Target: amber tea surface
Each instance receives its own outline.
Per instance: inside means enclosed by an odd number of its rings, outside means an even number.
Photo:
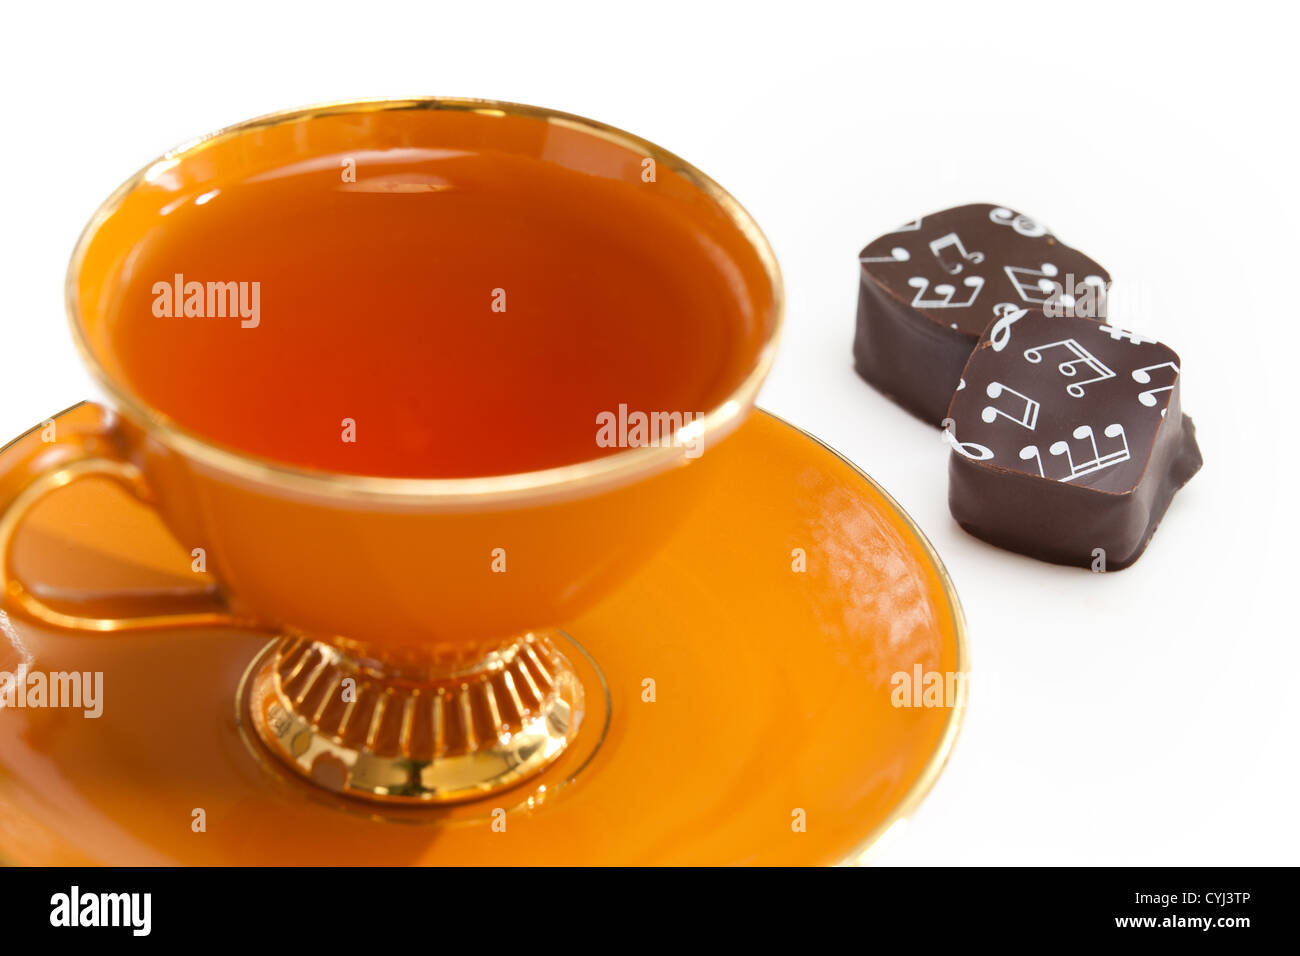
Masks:
[[[529,471],[579,462],[620,450],[597,441],[599,415],[629,411],[699,414],[717,406],[743,378],[760,344],[760,324],[724,248],[681,204],[662,201],[653,182],[593,176],[543,159],[491,150],[385,149],[323,156],[160,201],[155,224],[124,261],[107,296],[103,330],[127,386],[146,402],[206,438],[264,458],[341,473],[412,477],[468,477]]]

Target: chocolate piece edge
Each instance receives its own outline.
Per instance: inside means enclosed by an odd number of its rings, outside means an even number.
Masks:
[[[970,534],[993,545],[1051,563],[1093,569],[1098,547],[1103,550],[1105,571],[1121,570],[1133,565],[1144,552],[1176,494],[1204,465],[1192,419],[1181,412],[1180,388],[1176,384],[1141,480],[1128,493],[1108,492],[1051,481],[972,460],[954,450],[949,460],[949,509],[955,521]]]

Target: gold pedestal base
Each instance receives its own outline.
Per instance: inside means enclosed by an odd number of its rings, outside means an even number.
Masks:
[[[577,736],[584,712],[583,687],[572,666],[547,635],[530,634],[491,653],[472,668],[433,674],[391,676],[363,663],[330,645],[299,638],[284,638],[252,663],[243,683],[241,704],[262,744],[284,765],[328,791],[387,804],[447,804],[478,798],[513,786],[549,766]]]

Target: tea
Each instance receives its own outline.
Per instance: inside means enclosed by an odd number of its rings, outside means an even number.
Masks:
[[[464,477],[520,472],[574,463],[620,450],[597,439],[599,417],[627,409],[692,415],[723,402],[749,369],[766,330],[716,229],[688,204],[663,200],[653,181],[601,177],[536,157],[491,149],[407,148],[324,153],[262,173],[157,193],[156,221],[106,283],[101,330],[123,380],[144,401],[210,440],[265,458],[333,472],[404,477]]]

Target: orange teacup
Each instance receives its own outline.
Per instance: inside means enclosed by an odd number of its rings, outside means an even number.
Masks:
[[[83,432],[29,435],[19,466],[0,477],[0,573],[6,606],[59,627],[100,630],[233,622],[289,635],[253,696],[253,722],[266,745],[302,773],[345,793],[379,799],[458,800],[515,782],[552,760],[578,731],[583,695],[564,655],[545,634],[596,601],[642,561],[683,517],[710,469],[707,453],[743,420],[772,361],[782,310],[780,277],[770,249],[752,220],[728,194],[689,164],[639,137],[578,117],[500,102],[420,99],[351,102],[272,115],[232,127],[168,154],[127,181],[96,213],[74,251],[67,282],[68,317],[84,358],[115,406]],[[220,590],[145,606],[45,602],[9,572],[8,549],[23,511],[43,495],[86,474],[111,476],[152,505],[187,552],[199,548]],[[419,259],[440,290],[434,306],[401,307],[415,293],[374,278],[422,249],[422,209],[458,226]],[[329,316],[334,300],[368,304],[366,283],[396,297],[374,308],[406,325],[357,326],[336,342],[331,319],[305,335],[302,315]],[[357,268],[321,266],[329,286],[304,285],[303,244],[352,246]],[[433,382],[418,394],[448,440],[427,441],[402,389]],[[355,209],[391,243],[373,256],[350,217]],[[227,244],[185,231],[221,208]],[[366,453],[347,447],[347,422],[380,437]],[[419,322],[448,325],[449,348],[430,348]],[[359,419],[322,413],[338,395],[368,412]],[[630,407],[665,396],[708,403],[702,408]],[[653,440],[626,421],[663,414]],[[481,209],[499,210],[510,221],[481,226]],[[481,285],[484,313],[463,318]],[[374,366],[392,379],[367,379],[352,370]],[[353,700],[332,697],[351,675]],[[653,281],[632,270],[644,256]],[[492,268],[510,276],[490,289]],[[267,202],[286,206],[259,220]],[[266,268],[267,281],[240,271]]]

